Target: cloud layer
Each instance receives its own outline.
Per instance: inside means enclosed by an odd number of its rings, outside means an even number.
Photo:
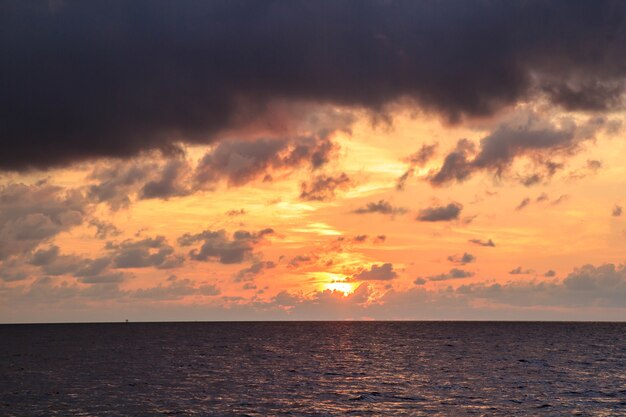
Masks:
[[[333,103],[379,111],[388,103],[409,98],[425,109],[438,112],[451,121],[490,114],[521,99],[541,95],[567,110],[606,111],[621,106],[626,69],[625,60],[624,2],[606,1],[449,2],[377,1],[349,2],[261,1],[242,4],[228,1],[180,3],[174,11],[169,2],[95,3],[68,0],[52,8],[49,2],[14,2],[1,5],[0,22],[4,34],[0,46],[3,62],[0,77],[6,81],[0,99],[0,132],[5,150],[0,154],[0,169],[47,167],[100,156],[127,157],[152,148],[175,153],[179,142],[209,143],[226,130],[256,123],[268,116],[273,101]],[[484,158],[490,157],[501,148],[484,147]],[[480,167],[488,160],[481,157],[474,162]]]

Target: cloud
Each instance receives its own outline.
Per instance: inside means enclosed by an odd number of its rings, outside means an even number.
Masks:
[[[35,275],[36,271],[21,257],[10,257],[12,258],[0,262],[0,280],[7,282],[16,282],[25,280]]]
[[[456,268],[452,268],[448,273],[440,274],[427,277],[428,280],[433,281],[445,281],[455,279],[459,279],[468,278],[474,276],[474,273],[470,271],[467,271]]]
[[[301,185],[301,189],[300,198],[309,201],[327,201],[332,199],[335,197],[338,190],[347,190],[353,183],[346,173],[342,173],[336,176],[329,176],[324,174],[316,176],[309,182],[303,182]]]
[[[186,180],[191,174],[191,168],[188,162],[182,159],[172,158],[159,170],[159,177],[145,183],[139,192],[139,199],[168,199],[174,197],[186,196],[192,192]]]
[[[50,240],[59,234],[83,223],[90,209],[89,202],[79,190],[68,190],[45,183],[38,183],[33,185],[15,184],[0,186],[0,261],[13,255],[24,254],[34,249],[39,245]]]
[[[519,211],[523,209],[528,206],[531,202],[531,199],[527,197],[528,198],[526,198],[520,202],[520,203],[516,208],[517,211]]]
[[[418,167],[423,167],[435,154],[438,144],[436,143],[428,145],[424,144],[419,150],[405,159],[409,166],[403,175],[398,178],[396,186],[396,189],[400,190],[404,189],[407,181],[410,177],[414,175],[415,169]]]
[[[419,277],[415,279],[413,283],[418,286],[424,285],[424,284],[428,281],[423,278]]]
[[[487,247],[494,247],[496,246],[494,242],[490,239],[485,241],[486,240],[478,239],[470,239],[469,242],[474,244],[477,245]]]
[[[398,276],[393,267],[392,263],[385,263],[380,265],[372,264],[369,270],[366,269],[355,275],[350,278],[351,281],[369,281],[373,280],[380,281],[392,280]]]
[[[189,257],[194,260],[201,261],[215,261],[225,264],[234,264],[241,263],[250,257],[256,245],[267,236],[275,232],[271,229],[267,228],[255,233],[246,231],[237,231],[232,234],[232,238],[229,238],[225,230],[214,231],[206,230],[200,233],[194,234],[185,234],[178,239],[178,243],[182,246],[190,246],[200,242],[202,244],[199,248],[192,249],[189,253]]]
[[[389,215],[403,214],[407,212],[407,209],[400,207],[394,207],[388,202],[384,200],[380,200],[377,202],[371,202],[366,204],[366,206],[357,209],[353,211],[353,213],[360,214],[377,213]]]
[[[129,293],[132,298],[161,301],[174,300],[178,300],[190,295],[196,295],[215,296],[221,293],[220,289],[216,285],[210,284],[197,285],[195,282],[189,279],[179,279],[175,276],[171,276],[166,285],[160,284],[155,287],[141,288]]]
[[[546,277],[554,277],[556,276],[556,272],[553,270],[549,270],[547,271],[543,274],[545,278]]]
[[[310,255],[298,255],[290,259],[287,265],[291,268],[299,268],[299,267],[308,265],[314,263],[317,259],[318,258]]]
[[[440,319],[453,320],[465,319],[488,320],[497,312],[500,318],[514,320],[620,320],[626,311],[626,265],[603,264],[597,266],[585,265],[570,272],[564,280],[526,281],[515,280],[504,283],[480,282],[468,283],[455,287],[448,285],[428,289],[419,281],[406,290],[389,290],[377,296],[365,281],[353,293],[348,295],[326,290],[306,294],[283,291],[267,300],[221,297],[213,303],[194,303],[181,310],[179,305],[164,303],[144,304],[150,302],[177,299],[180,295],[161,295],[158,289],[144,297],[137,297],[141,291],[122,290],[114,283],[86,286],[56,281],[50,277],[38,279],[31,283],[18,282],[7,285],[0,282],[0,301],[5,308],[7,321],[14,321],[18,317],[28,317],[30,321],[43,321],[43,317],[56,321],[67,317],[63,306],[75,306],[89,301],[91,307],[82,318],[86,321],[99,317],[111,320],[119,320],[133,311],[141,318],[164,319],[174,316],[182,320],[220,319],[241,320],[259,319],[274,320],[320,319],[331,320],[375,318],[381,320],[399,319],[416,320]],[[186,287],[197,288],[196,294],[201,296],[202,286],[207,285],[209,293],[219,291],[214,285],[190,282],[182,285],[182,293],[191,293]],[[177,280],[169,280],[152,288],[167,287]]]
[[[219,181],[224,180],[231,186],[239,186],[257,179],[271,180],[274,172],[285,172],[301,166],[307,166],[314,170],[321,167],[327,163],[336,147],[327,136],[328,135],[290,138],[246,140],[227,140],[219,143],[201,159],[194,173],[195,180],[201,188],[210,188]]]
[[[623,210],[621,206],[617,205],[615,205],[612,211],[612,216],[615,217],[620,217],[622,214]]]
[[[225,214],[230,217],[241,216],[247,214],[247,212],[243,209],[236,210],[234,209],[232,210],[228,210]]]
[[[153,173],[161,171],[159,164],[153,161],[149,162],[144,160],[133,160],[131,161],[118,161],[107,164],[101,164],[95,167],[89,176],[89,180],[95,180],[97,183],[89,185],[87,193],[90,199],[97,203],[107,203],[112,210],[118,210],[122,208],[128,207],[131,202],[129,195],[136,192],[140,188],[148,181]]]
[[[551,202],[552,205],[557,205],[567,200],[570,196],[566,194],[560,196],[556,199]]]
[[[461,211],[463,207],[460,203],[453,202],[445,206],[436,206],[427,208],[420,210],[416,219],[416,220],[429,222],[448,221],[453,220],[458,218]]]
[[[89,221],[89,226],[96,228],[95,238],[104,240],[111,237],[120,236],[121,232],[114,224],[104,221],[97,219],[93,219]]]
[[[561,283],[547,282],[512,282],[505,284],[475,284],[458,290],[474,298],[480,298],[493,300],[497,302],[514,306],[561,306],[573,308],[583,307],[609,307],[626,308],[626,269],[625,265],[604,264],[599,266],[587,265],[574,269]]]
[[[443,164],[438,171],[430,175],[428,179],[431,184],[436,186],[444,184],[454,180],[461,182],[465,180],[471,175],[473,168],[468,160],[469,156],[475,151],[475,145],[467,139],[460,139],[457,143],[455,149],[445,156]]]
[[[533,270],[529,269],[524,269],[520,266],[517,267],[512,270],[508,272],[510,273],[508,274],[515,275],[525,274],[529,274],[533,273]]]
[[[175,14],[162,2],[119,5],[66,2],[52,12],[44,3],[3,5],[0,23],[9,42],[0,47],[4,62],[1,77],[13,81],[4,86],[0,107],[4,151],[0,156],[0,167],[7,169],[43,168],[98,157],[128,157],[153,148],[175,153],[178,142],[208,143],[233,127],[257,123],[267,117],[273,101],[328,103],[377,110],[404,97],[454,122],[469,116],[486,116],[517,102],[541,96],[566,109],[590,111],[619,108],[623,96],[624,5],[614,1],[570,4],[568,0],[552,2],[477,3],[455,4],[436,2],[373,2],[326,4],[265,1],[252,10],[231,2],[180,3]],[[66,52],[51,56],[49,50]]]
[[[448,261],[462,265],[468,264],[476,261],[476,257],[473,255],[469,253],[465,252],[462,256],[456,255],[452,255],[447,257]]]
[[[256,261],[249,267],[241,270],[236,273],[233,278],[235,282],[247,282],[252,281],[260,274],[265,270],[272,269],[276,267],[275,263],[271,261]]]
[[[113,268],[119,269],[124,268],[141,268],[152,267],[162,269],[174,268],[182,265],[184,258],[180,255],[176,255],[173,247],[168,244],[165,236],[157,236],[153,238],[147,238],[139,240],[126,240],[120,243],[112,242],[107,242],[105,249],[110,250],[113,264]]]
[[[441,186],[454,181],[461,182],[469,179],[471,175],[479,171],[488,171],[499,177],[509,170],[514,161],[521,156],[530,157],[538,167],[545,171],[545,174],[533,174],[522,179],[522,183],[528,186],[541,182],[544,176],[550,177],[564,165],[545,159],[545,154],[572,154],[582,141],[592,139],[598,131],[615,129],[615,122],[601,117],[592,117],[581,123],[577,123],[573,119],[561,118],[558,123],[544,118],[532,112],[521,112],[501,124],[493,131],[481,139],[478,151],[476,151],[475,145],[466,139],[459,140],[455,148],[446,156],[442,165],[438,170],[431,173],[427,178],[433,186]]]
[[[29,260],[29,264],[40,268],[36,275],[44,274],[53,277],[57,276],[70,275],[83,284],[105,284],[120,283],[128,278],[125,273],[118,271],[112,271],[111,267],[120,267],[113,263],[114,259],[112,255],[107,255],[96,258],[90,258],[73,255],[69,255],[61,254],[58,246],[54,245],[46,249],[40,249],[33,253]],[[135,267],[158,266],[158,265],[143,264]]]

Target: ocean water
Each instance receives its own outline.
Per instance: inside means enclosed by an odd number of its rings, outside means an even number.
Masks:
[[[562,415],[626,416],[626,323],[394,322],[269,322],[263,323],[172,323],[0,325],[0,416],[79,416],[232,415],[262,416],[287,415],[463,416]]]

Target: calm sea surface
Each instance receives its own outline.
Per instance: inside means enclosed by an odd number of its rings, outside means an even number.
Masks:
[[[453,416],[476,415],[575,415],[626,416],[626,323],[369,322],[295,322],[287,323],[193,323],[21,325],[0,325],[0,416],[65,416],[238,415],[259,416],[282,415],[432,415]]]

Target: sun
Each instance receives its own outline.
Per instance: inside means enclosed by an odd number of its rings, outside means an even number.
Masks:
[[[344,297],[350,294],[354,291],[352,284],[347,282],[335,281],[336,282],[332,282],[325,284],[325,288],[334,292],[339,292],[343,293]]]

